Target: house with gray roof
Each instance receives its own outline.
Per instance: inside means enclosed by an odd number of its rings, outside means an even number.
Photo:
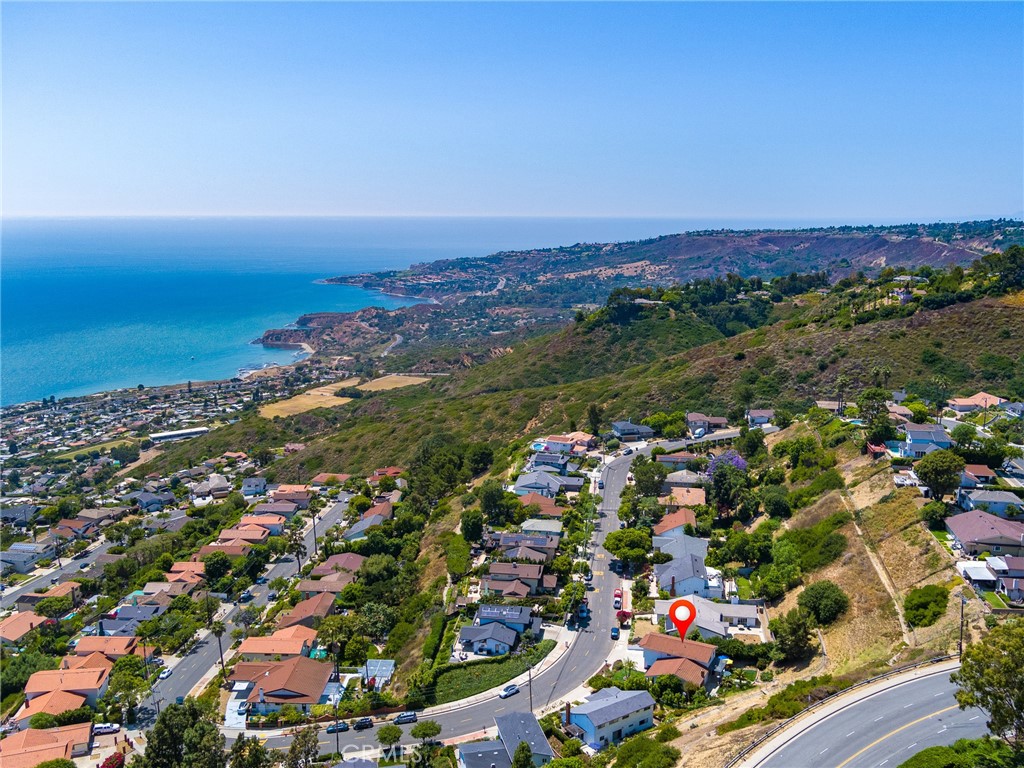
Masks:
[[[584,477],[555,475],[550,472],[538,470],[521,474],[517,479],[513,487],[513,492],[520,496],[530,493],[537,493],[548,498],[554,498],[560,493],[581,491],[586,481]]]
[[[952,440],[943,427],[933,424],[917,424],[909,423],[901,425],[900,429],[904,432],[905,438],[898,446],[899,456],[906,458],[920,458],[936,450],[947,449],[952,446]]]
[[[457,768],[511,768],[511,760],[500,740],[486,740],[456,745]]]
[[[495,722],[498,732],[499,738],[511,760],[520,743],[526,742],[531,750],[534,765],[538,768],[551,761],[554,757],[554,753],[539,723],[534,715],[528,712],[513,712],[508,714],[494,717]]]
[[[1024,499],[1009,491],[987,490],[971,490],[961,489],[957,497],[958,504],[967,511],[978,509],[1003,517],[1015,518],[1024,515]]]
[[[688,597],[696,609],[696,616],[692,626],[697,629],[704,638],[725,638],[738,634],[745,634],[749,637],[750,633],[761,635],[760,642],[766,642],[765,631],[767,627],[767,616],[763,607],[755,604],[715,602],[696,595]],[[669,616],[669,610],[674,600],[655,600],[655,622],[668,633],[676,632]]]
[[[561,716],[567,731],[595,749],[600,749],[610,744],[617,744],[627,737],[653,727],[654,699],[647,690],[623,691],[616,687],[608,687],[595,692],[584,704],[572,707]]]
[[[372,527],[381,525],[386,519],[383,515],[376,514],[365,518],[359,521],[345,531],[342,536],[346,541],[357,541],[365,538]]]
[[[524,606],[485,604],[479,604],[474,622],[482,626],[496,621],[517,632],[522,632],[529,628],[540,625],[539,619],[532,616],[531,608]]]
[[[654,438],[654,430],[648,426],[640,424],[635,424],[628,420],[612,422],[612,431],[616,438],[629,442],[630,441],[648,440]]]
[[[498,622],[492,622],[481,626],[465,626],[460,629],[458,640],[464,651],[471,652],[480,655],[494,656],[508,654],[515,645],[518,639],[518,632]]]

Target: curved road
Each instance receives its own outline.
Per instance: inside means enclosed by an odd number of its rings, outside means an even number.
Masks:
[[[741,764],[746,768],[894,768],[919,751],[931,746],[948,745],[962,738],[977,738],[987,733],[985,712],[977,709],[960,710],[954,697],[956,686],[949,681],[950,670],[946,669],[871,692],[847,704],[837,702],[836,709],[802,728],[798,725],[769,742]]]

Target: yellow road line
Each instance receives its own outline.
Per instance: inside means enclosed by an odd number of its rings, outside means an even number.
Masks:
[[[959,709],[958,705],[954,705],[937,711],[913,721],[893,730],[879,738],[839,764],[836,768],[843,768],[865,752],[894,735],[910,727],[918,724],[936,716],[952,710]]]

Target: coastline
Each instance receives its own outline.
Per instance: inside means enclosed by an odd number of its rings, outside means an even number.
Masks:
[[[331,278],[321,278],[314,281],[314,284],[329,285],[347,285],[378,293],[385,296],[403,299],[412,299],[422,303],[439,304],[443,302],[429,296],[403,293],[392,291],[377,287],[368,287],[340,281],[340,277],[333,277]]]

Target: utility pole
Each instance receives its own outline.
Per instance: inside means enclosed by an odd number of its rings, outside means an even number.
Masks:
[[[317,537],[315,524],[316,522],[317,514],[314,510],[312,517],[313,546],[314,548],[314,556],[318,556]]]
[[[958,650],[958,657],[962,657],[964,633],[964,615],[965,605],[967,601],[962,592],[961,591],[960,598],[961,602],[960,617],[960,626]]]
[[[530,709],[531,715],[533,712],[533,707],[532,684],[532,667],[528,667],[528,675],[529,695]]]

